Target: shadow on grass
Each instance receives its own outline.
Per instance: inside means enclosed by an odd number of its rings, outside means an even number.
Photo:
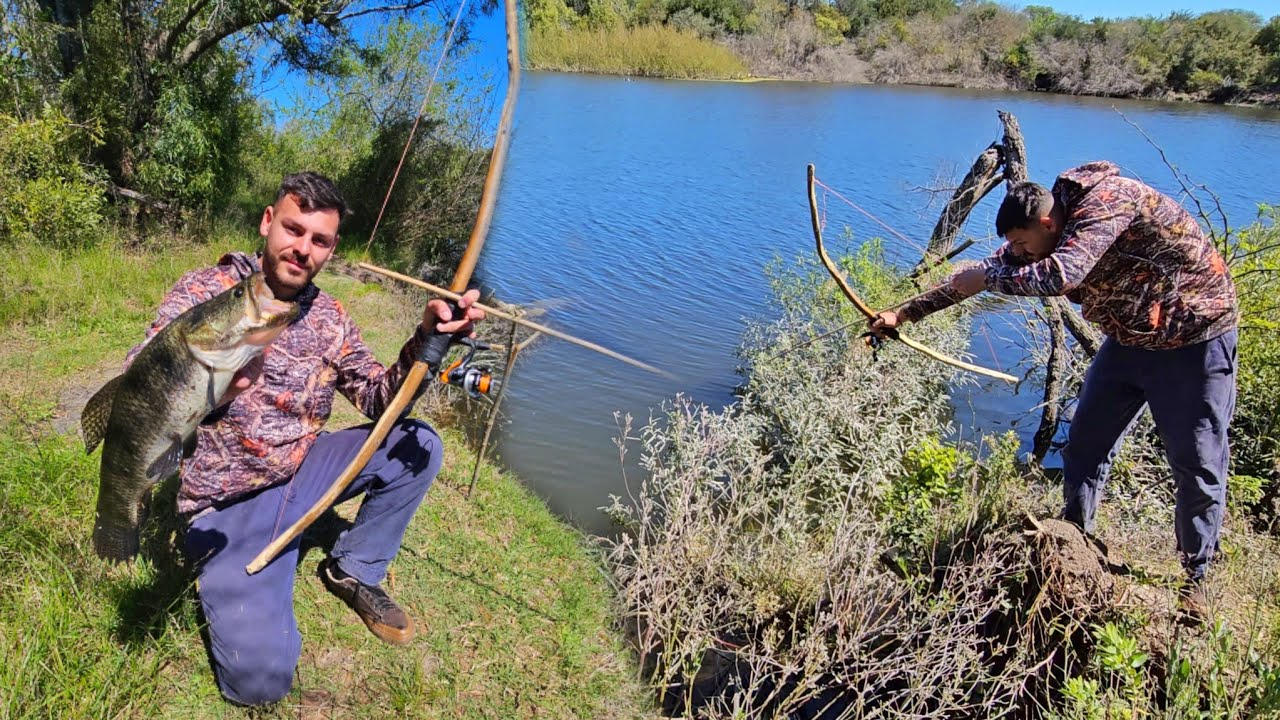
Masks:
[[[439,571],[457,580],[467,583],[485,594],[502,599],[513,605],[553,623],[558,622],[556,618],[531,605],[526,601],[503,591],[477,578],[476,573],[463,573],[446,566],[431,556],[424,556],[412,551],[414,556],[424,560]]]
[[[135,581],[121,583],[114,597],[120,622],[115,633],[118,639],[127,646],[136,646],[158,639],[174,624],[174,620],[187,616],[195,604],[194,575],[180,550],[186,526],[176,512],[177,476],[163,482],[156,488],[149,504],[150,512],[143,526],[140,556],[151,564],[151,573],[134,572]]]
[[[124,645],[135,647],[159,639],[170,628],[189,619],[204,625],[195,591],[196,569],[183,552],[187,524],[176,512],[177,476],[157,485],[149,505],[151,511],[143,526],[140,556],[151,564],[151,572],[139,572],[135,566],[132,579],[119,583],[113,593],[119,621],[115,634]],[[329,509],[301,536],[298,560],[299,567],[310,550],[318,548],[326,555],[342,533],[353,524]]]

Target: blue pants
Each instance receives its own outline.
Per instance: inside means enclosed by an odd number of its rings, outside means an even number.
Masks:
[[[1106,478],[1126,432],[1144,404],[1149,405],[1171,466],[1176,487],[1175,535],[1182,562],[1191,580],[1202,578],[1217,548],[1226,498],[1228,463],[1228,429],[1236,399],[1236,330],[1205,342],[1172,350],[1147,350],[1123,346],[1108,337],[1101,347],[1087,373],[1064,451],[1064,517],[1091,532]]]
[[[291,482],[265,490],[233,504],[197,517],[186,534],[185,554],[199,564],[198,594],[207,623],[211,658],[218,685],[226,698],[246,706],[275,702],[289,693],[301,651],[301,638],[293,612],[293,590],[300,540],[295,540],[258,574],[248,575],[244,567],[275,537],[303,515],[354,457],[372,429],[371,424],[334,433],[321,433]],[[381,447],[343,495],[342,500],[366,494],[353,527],[343,533],[331,552],[342,570],[368,585],[380,584],[400,546],[404,532],[440,467],[443,443],[427,424],[407,419],[394,426]]]

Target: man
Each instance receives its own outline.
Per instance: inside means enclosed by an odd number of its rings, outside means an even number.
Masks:
[[[346,206],[336,187],[323,176],[307,172],[285,177],[274,203],[264,210],[259,228],[266,245],[257,256],[229,253],[214,267],[186,273],[165,298],[146,340],[188,308],[214,296],[259,268],[277,298],[298,302],[300,313],[257,361],[240,370],[218,409],[199,425],[195,452],[182,466],[177,510],[189,519],[184,551],[198,567],[197,591],[207,623],[210,654],[217,681],[225,697],[244,706],[275,702],[289,693],[302,643],[292,606],[299,542],[295,541],[257,575],[246,574],[245,566],[273,538],[303,515],[354,457],[373,425],[322,434],[337,390],[369,418],[378,418],[398,389],[431,332],[466,332],[485,315],[473,306],[479,291],[468,292],[458,304],[464,315],[456,320],[443,300],[429,301],[417,330],[388,368],[376,361],[341,304],[311,282],[335,251]],[[350,605],[376,636],[392,644],[407,644],[415,634],[412,620],[379,586],[409,523],[441,465],[442,443],[435,431],[418,420],[401,420],[341,499],[365,495],[353,527],[343,534],[319,568],[323,585]],[[143,345],[128,354],[130,363]]]
[[[1098,324],[1107,337],[1087,372],[1064,453],[1064,516],[1091,534],[1102,489],[1122,439],[1145,402],[1150,407],[1176,481],[1176,540],[1188,581],[1183,590],[1183,608],[1193,619],[1204,617],[1203,578],[1217,547],[1224,509],[1228,463],[1228,428],[1235,400],[1237,302],[1233,283],[1223,260],[1192,217],[1173,200],[1139,181],[1121,177],[1115,164],[1096,161],[1061,174],[1050,191],[1031,182],[1011,188],[996,216],[996,232],[1008,241],[979,266],[956,273],[949,282],[894,311],[881,312],[871,325],[874,330],[889,329],[924,317],[985,290],[1020,296],[1064,296],[1080,304],[1085,318]]]

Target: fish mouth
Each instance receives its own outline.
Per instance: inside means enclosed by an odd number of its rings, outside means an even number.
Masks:
[[[246,318],[249,323],[243,338],[247,344],[264,347],[272,342],[299,313],[299,305],[295,302],[277,299],[265,280],[263,273],[255,273],[250,284],[250,291],[245,299]]]
[[[251,314],[261,327],[272,328],[284,325],[291,321],[297,316],[299,309],[297,303],[283,300],[277,299],[265,280],[265,275],[256,272],[252,282],[252,291],[250,295]]]

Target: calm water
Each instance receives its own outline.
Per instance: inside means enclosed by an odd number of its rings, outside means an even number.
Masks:
[[[963,174],[977,154],[1001,134],[997,108],[1016,113],[1027,141],[1032,179],[1049,185],[1058,171],[1089,160],[1108,159],[1163,190],[1176,191],[1176,184],[1155,150],[1112,109],[1116,107],[1153,137],[1183,170],[1218,193],[1236,225],[1253,219],[1258,201],[1280,202],[1280,112],[941,89],[778,83],[744,84],[640,80],[529,72],[523,87],[515,133],[493,227],[480,272],[507,302],[549,303],[548,323],[672,371],[678,380],[665,380],[559,341],[543,339],[522,356],[503,406],[510,422],[497,440],[497,454],[560,514],[590,532],[609,529],[599,507],[637,478],[634,444],[625,469],[613,440],[619,435],[614,412],[631,413],[641,425],[660,404],[680,392],[717,408],[732,401],[738,342],[746,319],[767,319],[770,311],[763,266],[776,256],[792,258],[812,251],[804,184],[805,164],[815,162],[819,178],[923,246],[939,212],[917,188]],[[1027,443],[1038,419],[1028,414],[1039,394],[1029,387],[1018,394],[999,382],[957,392],[954,401],[963,433],[1016,428]],[[996,317],[977,320],[972,351],[978,362],[1009,369],[1021,356]],[[856,240],[886,233],[833,197],[829,205],[829,226],[851,225]],[[997,191],[972,215],[967,230],[971,235],[987,236],[1002,192]],[[891,257],[910,265],[920,251],[894,239],[887,243]]]

